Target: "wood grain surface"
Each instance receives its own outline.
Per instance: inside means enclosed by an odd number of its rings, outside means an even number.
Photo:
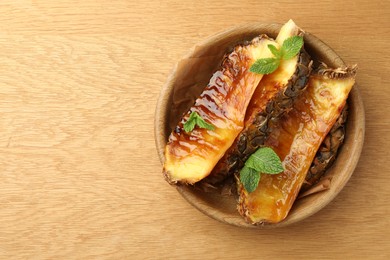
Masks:
[[[390,5],[388,1],[244,1],[146,1],[114,0],[54,1],[2,0],[0,4],[0,231],[0,259],[293,259],[390,259],[390,167],[389,160],[390,134],[390,51]],[[247,230],[220,223],[198,212],[164,181],[154,142],[153,129],[154,110],[159,92],[175,63],[192,46],[206,37],[232,26],[257,21],[282,23],[290,19],[324,41],[341,55],[347,63],[360,65],[357,80],[366,107],[366,135],[363,153],[354,175],[336,199],[320,212],[304,221],[289,227],[273,230]]]

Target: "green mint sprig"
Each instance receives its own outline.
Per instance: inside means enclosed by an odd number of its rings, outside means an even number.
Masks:
[[[299,52],[303,45],[303,36],[293,36],[286,39],[283,43],[280,49],[278,49],[273,45],[270,44],[267,46],[270,50],[274,57],[270,58],[258,59],[254,62],[250,69],[251,72],[258,74],[269,74],[275,71],[279,66],[281,60],[288,60],[296,56]]]
[[[184,124],[183,127],[186,133],[190,132],[194,129],[196,125],[201,128],[204,128],[210,130],[214,130],[214,126],[213,125],[206,122],[204,120],[198,113],[194,111],[194,112],[191,113],[189,118],[188,119]]]
[[[271,148],[267,147],[262,147],[264,148],[260,148],[248,158],[240,172],[240,181],[243,185],[246,190],[250,193],[254,191],[257,187],[261,177],[261,174],[278,174],[284,171],[281,160],[275,152]]]

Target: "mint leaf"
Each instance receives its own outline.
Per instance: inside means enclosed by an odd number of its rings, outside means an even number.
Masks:
[[[190,115],[190,116],[186,122],[184,123],[183,127],[186,132],[191,132],[194,128],[196,124],[196,112],[192,112]]]
[[[285,60],[291,59],[292,58],[298,54],[302,47],[304,42],[302,36],[292,36],[285,40],[281,48],[282,58]]]
[[[183,126],[184,129],[187,133],[192,131],[195,128],[196,122],[195,120],[188,120]]]
[[[213,125],[208,123],[205,121],[199,116],[198,115],[196,122],[196,123],[200,128],[204,128],[210,130],[214,130],[214,126]]]
[[[200,128],[204,128],[210,130],[214,130],[214,126],[213,125],[206,122],[198,113],[194,111],[194,112],[191,113],[188,119],[183,125],[185,132],[191,132],[195,127],[197,124]]]
[[[240,172],[240,181],[243,185],[244,187],[249,193],[254,191],[257,187],[260,179],[260,173],[257,171],[253,169],[246,166],[244,166]]]
[[[250,67],[250,71],[257,74],[269,74],[275,71],[278,67],[280,63],[280,59],[272,58],[266,58],[264,59],[260,59],[256,60],[254,64]]]
[[[274,45],[270,44],[267,45],[271,52],[275,57],[279,59],[281,58],[282,52],[277,49]]]
[[[278,50],[273,44],[268,44],[267,46],[271,52],[274,56],[274,58],[270,58],[258,59],[254,62],[250,68],[250,71],[257,74],[269,74],[275,71],[279,67],[281,59],[287,60],[292,58],[298,54],[303,45],[303,36],[293,36],[288,38],[283,42],[282,47]]]
[[[262,147],[264,148],[259,148],[256,152],[251,155],[245,163],[245,166],[253,169],[259,172],[269,174],[276,174],[280,173],[284,171],[280,158],[278,156],[271,148],[267,147]]]
[[[277,154],[269,147],[260,148],[248,158],[240,172],[240,181],[244,187],[249,193],[254,191],[258,186],[260,180],[261,174],[275,174],[280,173],[284,171],[281,161]]]

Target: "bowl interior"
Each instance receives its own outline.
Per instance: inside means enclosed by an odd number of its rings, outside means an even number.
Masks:
[[[162,90],[156,107],[155,124],[155,137],[157,149],[161,162],[164,162],[164,149],[170,133],[173,128],[180,119],[181,115],[188,110],[196,98],[207,84],[213,73],[219,66],[224,54],[229,51],[237,44],[250,40],[261,33],[275,38],[281,27],[279,24],[270,24],[256,23],[247,25],[235,27],[208,38],[194,47],[178,62]],[[289,214],[285,220],[277,224],[258,226],[251,225],[245,222],[236,209],[237,204],[234,196],[224,196],[217,192],[204,192],[194,189],[190,186],[176,186],[179,193],[191,204],[205,214],[217,220],[237,226],[255,228],[279,227],[288,225],[301,220],[317,212],[332,200],[344,186],[352,174],[358,161],[363,144],[365,123],[363,103],[356,84],[348,97],[349,112],[344,143],[333,166],[327,171],[326,175],[332,176],[330,189],[300,199],[295,202]],[[310,33],[305,33],[305,48],[313,60],[325,62],[329,67],[340,67],[345,65],[341,58],[328,46]]]

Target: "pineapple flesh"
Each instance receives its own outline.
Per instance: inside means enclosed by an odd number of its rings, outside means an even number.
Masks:
[[[294,58],[287,60],[282,60],[280,65],[276,71],[263,77],[254,93],[247,110],[245,120],[245,126],[232,145],[207,178],[203,182],[205,186],[214,185],[222,181],[242,167],[247,158],[261,146],[263,145],[273,121],[279,117],[282,113],[291,108],[294,100],[305,88],[311,69],[311,61],[309,55],[302,49],[300,53]],[[275,41],[281,46],[287,38],[297,35],[302,35],[303,33],[291,19],[281,29]]]
[[[195,103],[190,109],[182,118],[170,135],[165,150],[165,160],[163,168],[163,173],[167,181],[172,184],[178,183],[193,184],[208,176],[214,167],[234,141],[243,128],[246,110],[250,100],[263,75],[253,73],[248,70],[257,59],[273,57],[267,46],[272,45],[279,49],[279,45],[273,40],[264,35],[253,39],[249,44],[236,46],[233,51],[225,56],[220,69],[212,77],[209,83]],[[208,123],[214,125],[214,130],[209,130],[197,127],[193,131],[186,133],[183,128],[183,124],[188,120],[189,116],[192,112],[196,112]]]
[[[249,222],[254,224],[277,223],[283,220],[287,215],[300,190],[310,166],[320,145],[338,118],[345,105],[349,93],[355,82],[356,67],[350,67],[345,69],[323,69],[310,77],[307,88],[294,104],[293,109],[283,116],[275,123],[271,133],[265,142],[265,146],[271,147],[280,156],[284,169],[283,173],[275,175],[262,174],[257,190],[249,194],[237,179],[237,187],[239,195],[238,211]]]

